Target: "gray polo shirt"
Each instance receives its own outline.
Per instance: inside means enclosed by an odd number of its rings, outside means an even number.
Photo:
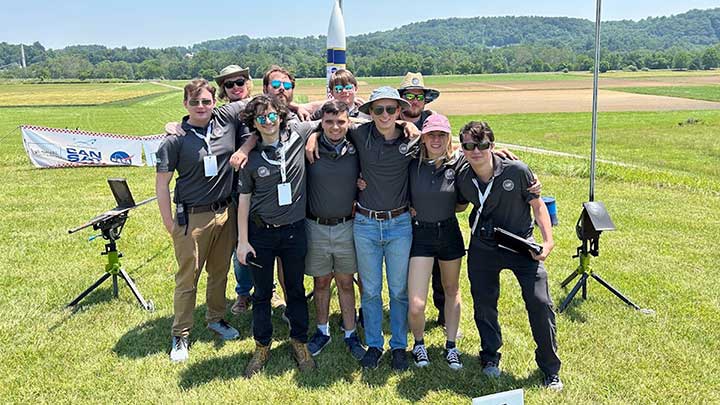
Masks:
[[[489,238],[492,234],[492,227],[500,227],[521,237],[527,238],[532,235],[533,227],[529,202],[534,199],[539,198],[539,194],[529,193],[527,189],[534,179],[534,175],[527,165],[520,161],[504,160],[493,154],[494,175],[492,189],[484,205],[478,225],[473,237]],[[456,185],[459,189],[463,199],[473,203],[476,209],[479,205],[479,192],[485,192],[489,183],[483,183],[476,175],[468,163],[464,163],[456,175]],[[474,178],[478,184],[480,189],[472,182]]]
[[[239,171],[238,182],[238,193],[243,194],[251,194],[250,218],[257,215],[267,224],[280,225],[290,224],[305,218],[306,206],[305,149],[305,142],[311,131],[311,126],[318,123],[303,123],[292,131],[287,129],[280,132],[280,141],[277,146],[265,145],[261,142],[250,152],[246,166]],[[285,157],[286,167],[286,182],[290,183],[291,191],[291,204],[279,206],[278,184],[282,183],[281,170],[281,155]]]
[[[360,172],[359,161],[356,147],[346,139],[342,141],[337,145],[333,145],[321,132],[318,137],[318,147],[320,159],[309,165],[307,169],[308,195],[308,213],[313,216],[323,218],[343,218],[351,215],[353,202],[357,196],[357,180]]]
[[[233,170],[229,163],[230,157],[235,151],[240,142],[240,136],[247,130],[238,119],[238,115],[242,107],[240,103],[232,103],[213,110],[209,125],[212,125],[212,133],[209,139],[211,154],[216,156],[218,171],[217,175],[210,177],[205,177],[204,164],[204,159],[208,154],[208,146],[204,139],[208,127],[200,128],[191,126],[187,121],[187,117],[183,118],[182,127],[185,132],[186,136],[169,136],[163,140],[156,154],[157,159],[156,172],[170,172],[177,171],[178,175],[175,186],[174,199],[175,203],[186,203],[189,207],[209,204],[226,199],[230,196],[233,186]]]
[[[403,129],[399,126],[395,127],[399,134],[398,138],[388,141],[379,133],[373,122],[369,122],[349,131],[348,135],[358,151],[362,176],[367,181],[367,188],[359,193],[359,202],[364,208],[380,211],[386,211],[409,205],[408,180],[408,166],[417,150],[420,136],[411,142],[404,136]]]
[[[422,222],[440,222],[455,217],[455,208],[458,201],[458,191],[455,184],[457,171],[464,161],[464,157],[459,150],[438,167],[431,161],[416,159],[410,164],[409,171],[411,203],[416,212],[415,219]]]

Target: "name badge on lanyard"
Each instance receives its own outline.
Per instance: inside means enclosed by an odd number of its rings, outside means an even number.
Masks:
[[[215,177],[218,173],[218,169],[217,158],[214,154],[213,156],[210,143],[210,137],[212,133],[212,126],[211,122],[208,126],[206,133],[204,137],[198,133],[193,129],[194,134],[204,141],[207,146],[207,155],[203,159],[205,177]]]
[[[281,183],[277,185],[278,206],[284,206],[292,204],[292,192],[291,183],[287,181],[286,164],[286,159],[285,154],[288,144],[283,144],[276,152],[281,156],[279,161],[268,158],[264,150],[262,153],[262,157],[269,163],[273,165],[280,166]]]

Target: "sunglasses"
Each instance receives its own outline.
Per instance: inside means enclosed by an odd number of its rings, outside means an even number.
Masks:
[[[378,116],[383,114],[383,112],[387,112],[390,115],[395,114],[399,107],[395,106],[375,106],[377,107],[372,107],[371,110],[374,115],[378,115]]]
[[[226,89],[230,89],[234,87],[235,86],[241,87],[245,85],[246,81],[246,79],[244,78],[240,78],[234,81],[226,81],[222,84]]]
[[[343,91],[351,91],[355,88],[353,84],[339,85],[339,84],[334,86],[334,91],[338,93],[342,92]]]
[[[188,105],[194,107],[195,107],[201,104],[204,106],[208,106],[212,105],[213,101],[214,100],[208,99],[192,99],[188,100]]]
[[[259,125],[265,125],[269,122],[271,123],[275,123],[278,119],[278,114],[275,112],[271,112],[265,115],[257,115],[255,119]]]
[[[461,145],[464,151],[472,151],[475,149],[481,150],[485,150],[489,149],[492,144],[491,142],[484,142],[480,143],[474,142],[462,142]]]
[[[416,99],[419,101],[424,101],[425,99],[425,95],[423,94],[405,93],[403,96],[403,98],[409,101],[415,100]]]
[[[292,82],[289,82],[277,80],[273,80],[270,84],[273,89],[278,89],[282,86],[285,90],[289,90],[293,88],[293,86]]]

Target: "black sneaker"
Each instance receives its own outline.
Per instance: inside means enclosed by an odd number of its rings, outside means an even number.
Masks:
[[[312,356],[315,356],[319,354],[325,346],[327,346],[331,341],[331,337],[324,334],[318,329],[314,335],[310,339],[307,344],[307,347]]]
[[[429,359],[427,351],[424,345],[416,345],[412,351],[413,358],[416,366],[419,367],[426,367],[429,363]]]
[[[361,367],[368,369],[374,369],[378,367],[381,358],[383,354],[382,349],[374,347],[370,347],[366,352],[361,361]]]
[[[392,357],[391,366],[393,370],[400,371],[404,371],[408,369],[408,362],[406,353],[406,349],[392,349]]]
[[[460,357],[460,352],[456,347],[451,349],[446,349],[446,360],[450,368],[454,370],[460,370],[463,366]]]
[[[562,391],[564,385],[561,380],[558,374],[554,374],[550,375],[546,375],[543,381],[543,386],[548,389],[555,391]]]
[[[365,355],[366,351],[361,342],[357,334],[357,332],[353,332],[349,337],[344,338],[345,343],[352,356],[357,360],[362,360]]]

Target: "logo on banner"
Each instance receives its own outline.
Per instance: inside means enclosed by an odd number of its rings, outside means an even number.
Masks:
[[[115,151],[117,152],[112,153],[110,157],[111,162],[112,162],[124,165],[131,165],[132,163],[132,157],[125,152],[123,151]]]
[[[513,190],[515,186],[514,182],[512,180],[508,179],[506,179],[502,184],[503,189],[509,192]]]
[[[96,142],[98,140],[94,138],[92,139],[86,140],[83,138],[73,138],[73,143],[78,146],[92,147]]]
[[[98,151],[94,150],[87,149],[75,147],[67,147],[66,149],[67,161],[74,163],[100,163],[102,160],[102,153]]]

